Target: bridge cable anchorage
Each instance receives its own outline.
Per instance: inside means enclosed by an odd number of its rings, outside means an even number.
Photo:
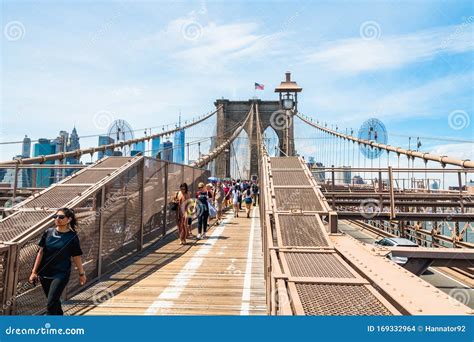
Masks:
[[[307,124],[313,127],[328,133],[336,137],[344,139],[348,139],[357,143],[376,148],[383,149],[388,152],[396,152],[399,156],[399,154],[403,154],[410,158],[417,158],[421,159],[425,161],[432,161],[440,163],[442,165],[448,165],[459,166],[463,168],[474,168],[474,161],[457,159],[446,156],[441,156],[433,154],[404,149],[388,145],[377,143],[373,141],[365,140],[361,139],[335,131],[331,129],[326,128],[314,123],[307,119],[303,116],[297,112],[296,116],[301,120]]]
[[[207,154],[202,156],[197,160],[193,163],[189,166],[201,168],[209,163],[219,156],[237,137],[241,132],[247,123],[249,118],[253,117],[254,113],[253,109],[253,105],[252,105],[249,112],[246,117],[242,122],[240,126],[235,130],[231,137],[218,146],[212,151]]]
[[[173,129],[152,135],[111,144],[77,150],[46,155],[38,157],[25,158],[21,158],[14,160],[0,162],[0,165],[9,165],[21,164],[21,165],[41,163],[48,161],[60,160],[66,158],[78,157],[84,154],[94,153],[100,151],[112,150],[119,147],[133,143],[147,141],[174,133],[178,131],[186,129],[196,125],[206,120],[215,114],[221,109],[222,105],[212,112],[182,127],[177,127]]]

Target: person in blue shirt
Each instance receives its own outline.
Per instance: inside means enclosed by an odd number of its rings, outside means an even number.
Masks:
[[[79,272],[79,280],[81,285],[86,284],[86,277],[81,258],[82,252],[79,239],[75,229],[77,225],[77,220],[73,210],[67,208],[63,208],[58,210],[54,216],[55,227],[48,228],[43,234],[38,244],[40,247],[29,280],[30,283],[35,284],[39,279],[47,299],[47,315],[63,315],[60,298],[69,280],[71,269],[71,258]]]

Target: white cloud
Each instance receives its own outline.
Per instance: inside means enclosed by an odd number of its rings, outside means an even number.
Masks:
[[[429,152],[437,155],[444,156],[446,155],[450,157],[459,159],[464,160],[468,159],[470,160],[474,160],[474,144],[470,143],[462,143],[458,144],[448,144],[438,145],[432,148]]]
[[[409,34],[385,36],[383,35],[377,39],[365,40],[360,37],[334,41],[323,44],[319,50],[309,55],[306,60],[310,63],[314,63],[341,73],[357,73],[367,71],[398,68],[411,63],[432,59],[436,56],[445,53],[449,54],[469,51],[474,48],[474,42],[472,38],[472,32],[474,25],[465,23],[461,25],[441,27]]]
[[[143,50],[157,50],[167,54],[172,61],[193,70],[220,70],[226,67],[230,62],[238,60],[241,64],[245,62],[245,58],[251,58],[253,62],[260,57],[278,54],[280,50],[280,39],[284,36],[285,32],[278,32],[271,34],[258,33],[259,27],[256,23],[248,22],[240,22],[220,25],[215,22],[210,22],[203,24],[198,20],[191,17],[177,19],[170,22],[167,27],[153,35],[137,41],[134,45]]]
[[[319,109],[317,113],[304,113],[322,120],[326,120],[330,123],[337,122],[344,125],[358,125],[365,119],[369,117],[376,117],[385,120],[393,119],[400,120],[423,117],[438,117],[445,115],[446,125],[448,125],[448,116],[451,111],[458,109],[464,110],[469,112],[471,109],[468,102],[461,98],[471,89],[472,75],[468,74],[453,74],[428,81],[423,84],[414,86],[409,85],[392,89],[380,88],[375,81],[368,87],[364,85],[348,89],[337,84],[310,90],[318,96],[309,96],[305,94],[304,103],[305,108],[311,103]]]

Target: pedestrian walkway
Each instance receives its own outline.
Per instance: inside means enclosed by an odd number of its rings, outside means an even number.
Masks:
[[[198,240],[188,240],[188,245],[180,246],[174,233],[142,252],[118,272],[109,276],[86,291],[66,302],[66,314],[111,315],[266,315],[264,275],[259,212],[257,208],[253,208],[250,220],[242,210],[239,218],[233,218],[233,211],[228,212],[222,223],[211,228],[206,239]]]

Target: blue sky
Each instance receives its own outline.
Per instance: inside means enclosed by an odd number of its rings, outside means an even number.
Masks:
[[[409,139],[400,135],[425,136],[432,139],[423,140],[423,150],[474,160],[473,141],[474,85],[474,10],[472,1],[414,1],[397,2],[373,1],[143,1],[74,1],[2,1],[1,77],[2,81],[1,141],[21,140],[25,133],[33,139],[43,137],[54,138],[62,128],[70,131],[75,124],[80,135],[104,133],[108,119],[126,119],[136,129],[175,122],[180,110],[184,120],[208,112],[217,98],[248,99],[254,95],[253,82],[265,83],[265,90],[256,94],[263,99],[276,99],[273,89],[283,79],[285,71],[290,70],[294,78],[303,88],[298,107],[302,113],[330,123],[337,123],[342,128],[358,128],[367,118],[378,117],[386,124],[391,145],[406,146]],[[1,159],[5,161],[21,151],[19,145],[0,145]],[[299,144],[301,153],[311,155],[316,149],[311,144]],[[296,136],[310,136],[315,132],[297,125]],[[85,139],[80,142],[85,147],[93,145],[97,139]],[[100,112],[112,113],[99,122],[96,115]],[[13,22],[20,31],[11,31]]]

